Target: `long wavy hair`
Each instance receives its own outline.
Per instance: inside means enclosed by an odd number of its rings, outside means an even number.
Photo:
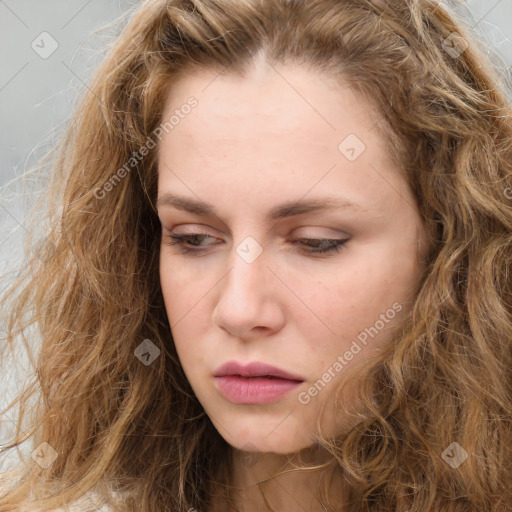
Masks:
[[[371,1],[367,0],[155,0],[138,6],[90,83],[59,144],[44,198],[50,228],[43,243],[32,244],[13,284],[3,296],[2,306],[10,305],[4,352],[22,342],[28,348],[40,339],[34,375],[6,411],[19,406],[15,436],[0,449],[3,456],[30,440],[32,448],[57,457],[47,468],[37,463],[33,452],[20,468],[2,474],[0,500],[1,511],[51,509],[94,492],[117,510],[149,512],[212,510],[215,495],[229,498],[230,448],[213,426],[190,387],[176,353],[160,287],[158,265],[161,229],[156,210],[158,144],[141,155],[162,121],[163,106],[174,80],[196,67],[246,75],[254,56],[262,50],[271,65],[290,63],[306,66],[319,75],[336,77],[378,108],[383,121],[378,126],[392,156],[415,194],[428,236],[426,267],[412,309],[386,350],[365,367],[357,392],[367,411],[345,436],[317,439],[332,457],[328,467],[345,475],[346,511],[512,511],[512,137],[512,109],[492,60],[478,50],[478,41],[454,9],[430,0]],[[148,339],[162,352],[151,365],[142,364],[133,352]],[[467,457],[457,468],[446,461],[462,448]],[[334,510],[326,496],[326,510]]]

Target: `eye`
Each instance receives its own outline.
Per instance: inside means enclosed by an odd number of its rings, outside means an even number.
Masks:
[[[293,242],[294,243],[298,243],[306,247],[305,252],[313,253],[320,253],[337,252],[341,251],[344,243],[348,241],[348,239],[317,239],[303,238]],[[313,242],[316,243],[312,246],[303,243],[306,242]]]
[[[292,243],[300,246],[300,252],[311,254],[322,254],[342,251],[343,245],[349,239],[324,239],[302,238],[292,241]],[[200,241],[204,241],[205,238],[215,238],[205,233],[190,233],[181,235],[165,235],[168,240],[164,245],[176,246],[182,254],[195,254],[204,253],[207,249],[200,249]]]
[[[167,235],[167,237],[170,241],[164,243],[167,245],[172,246],[176,245],[180,251],[184,253],[197,252],[204,252],[204,249],[198,249],[196,243],[198,238],[201,239],[202,237],[207,238],[215,238],[205,233],[188,233],[190,234],[178,235]]]

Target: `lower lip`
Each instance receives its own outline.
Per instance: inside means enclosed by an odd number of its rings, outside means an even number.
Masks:
[[[234,403],[239,404],[259,404],[268,403],[276,400],[287,393],[297,388],[302,382],[277,378],[273,379],[263,377],[259,378],[246,378],[238,376],[224,376],[220,377],[214,377],[218,388],[225,398]]]

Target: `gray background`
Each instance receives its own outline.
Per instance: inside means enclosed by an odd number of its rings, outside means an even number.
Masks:
[[[4,288],[12,276],[12,269],[21,259],[25,215],[40,184],[29,175],[23,176],[54,142],[72,108],[104,54],[104,47],[121,29],[123,21],[138,4],[137,0],[0,0],[0,188],[0,290]],[[503,60],[497,64],[504,81],[510,85],[510,67],[512,63],[512,0],[461,0],[460,11],[479,35],[483,48],[492,48],[500,54]],[[16,389],[16,385],[30,369],[30,364],[19,354],[0,373],[0,403],[11,398]],[[11,418],[0,416],[0,445],[6,438]],[[3,341],[2,323],[0,319],[0,344]],[[55,45],[55,51],[49,55]]]

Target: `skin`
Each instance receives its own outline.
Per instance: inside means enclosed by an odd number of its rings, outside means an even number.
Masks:
[[[299,456],[313,463],[327,460],[312,438],[322,406],[326,411],[322,421],[325,435],[339,433],[353,424],[360,407],[350,396],[350,375],[380,353],[393,334],[393,328],[414,303],[413,290],[422,273],[426,238],[413,193],[386,154],[384,142],[375,128],[381,116],[350,89],[297,65],[273,67],[258,57],[248,78],[210,70],[191,71],[172,85],[165,107],[164,120],[194,96],[199,104],[163,137],[159,146],[158,197],[170,192],[213,204],[217,215],[201,216],[158,202],[158,212],[162,227],[160,278],[166,309],[179,358],[193,390],[217,430],[233,448],[233,483],[240,488],[241,510],[264,510],[259,490],[249,485],[287,466]],[[299,388],[271,403],[260,405],[232,404],[217,390],[212,373],[227,360],[267,362],[305,378]],[[279,510],[323,510],[314,495],[321,471],[314,473],[287,473],[264,489],[269,504]],[[270,209],[283,202],[329,196],[345,197],[363,208],[338,208],[271,221],[264,218]],[[325,387],[305,404],[298,400],[346,352],[364,329],[374,325],[396,303],[402,309],[370,338]],[[292,241],[307,238],[348,239],[339,252],[309,254]],[[209,235],[184,244],[205,250],[198,256],[182,254],[177,245],[168,245],[170,234],[205,233]],[[350,134],[355,134],[367,148],[352,162],[337,147]],[[250,264],[236,252],[239,246],[254,251],[258,245],[243,246],[249,236],[255,239],[263,252]],[[343,380],[347,384],[335,415],[334,395]],[[248,460],[248,452],[259,454]]]

